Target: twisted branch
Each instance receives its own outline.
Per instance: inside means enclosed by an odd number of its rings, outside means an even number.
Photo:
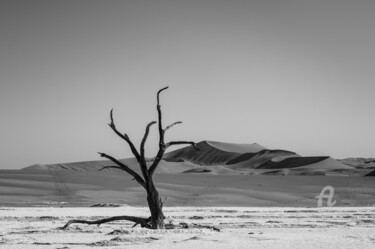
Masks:
[[[179,145],[188,144],[192,145],[195,149],[199,151],[199,149],[194,142],[188,141],[173,141],[163,145],[164,146],[160,148],[155,158],[153,163],[148,170],[149,176],[152,176],[159,164],[167,148],[174,145]]]

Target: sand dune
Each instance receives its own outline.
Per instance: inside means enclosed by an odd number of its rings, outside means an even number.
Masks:
[[[373,205],[375,183],[371,178],[359,177],[367,174],[371,177],[373,169],[360,167],[349,166],[329,157],[303,157],[293,152],[281,150],[270,150],[258,145],[230,144],[205,141],[198,143],[199,151],[190,146],[167,153],[156,171],[155,180],[163,197],[168,195],[168,205],[184,206],[188,205],[209,206],[217,205],[228,206],[316,206],[316,197],[324,186],[330,185],[335,188],[335,195],[338,205],[345,206]],[[131,177],[121,170],[113,169],[99,171],[103,166],[114,165],[109,161],[97,161],[53,164],[49,165],[35,165],[19,170],[6,170],[0,171],[0,205],[11,206],[30,206],[47,205],[84,206],[107,202],[134,205],[146,205],[144,191]],[[140,174],[140,170],[134,158],[120,160]],[[368,159],[365,163],[372,163]],[[147,161],[152,163],[152,158]]]
[[[322,157],[303,157],[294,152],[282,150],[270,150],[257,144],[235,144],[204,141],[197,144],[201,151],[197,151],[191,146],[187,147],[168,153],[165,157],[165,161],[174,162],[176,166],[179,162],[188,162],[203,166],[212,166],[204,170],[194,169],[187,172],[218,173],[213,166],[219,165],[229,169],[225,171],[221,170],[222,173],[228,173],[233,174],[246,172],[260,174],[291,174],[316,175],[318,169],[323,174],[333,174],[329,171],[344,170],[347,175],[351,175],[350,169],[354,169],[353,167],[342,163],[332,158],[326,156]],[[297,166],[307,170],[289,171],[285,170],[281,171],[274,171],[275,169],[279,170],[297,168]],[[363,171],[362,176],[369,172]],[[357,175],[357,170],[351,173]],[[272,171],[263,171],[267,169]]]
[[[316,163],[303,166],[303,168],[322,169],[345,169],[349,170],[354,168],[353,167],[340,163],[339,161],[334,159],[330,157]]]
[[[276,162],[272,161],[266,164],[261,165],[259,168],[275,169],[292,168],[300,167],[306,169],[323,169],[327,170],[344,169],[352,169],[354,168],[349,166],[341,163],[336,160],[329,157],[290,157]]]
[[[358,168],[362,168],[375,169],[375,159],[373,158],[347,158],[345,159],[340,159],[339,161],[344,164]]]
[[[371,165],[375,163],[370,159],[348,159],[339,161],[329,157],[303,157],[294,152],[283,150],[270,150],[255,143],[251,144],[238,144],[207,141],[203,141],[196,144],[200,151],[195,150],[191,145],[165,154],[164,158],[161,162],[157,173],[169,174],[190,173],[225,174],[242,174],[245,172],[252,174],[271,174],[275,171],[275,174],[285,173],[292,174],[315,175],[317,170],[322,170],[329,174],[336,170],[345,170],[345,174],[351,175],[351,168],[353,175],[359,175],[358,170],[363,169],[362,175],[368,174],[372,169]],[[33,165],[22,170],[59,170],[82,171],[97,171],[106,166],[114,164],[108,161],[103,160],[101,161],[96,161],[42,165]],[[139,168],[135,159],[130,158],[120,160],[134,170],[139,172]],[[299,167],[306,170],[274,171],[275,170],[290,169]],[[152,162],[152,158],[148,160]],[[270,171],[263,171],[268,169]]]
[[[200,165],[215,165],[224,164],[228,161],[240,155],[238,152],[234,152],[224,151],[213,146],[208,141],[203,141],[196,144],[200,151],[198,151],[191,146],[185,147],[165,154],[164,159],[167,161],[174,161],[179,160],[186,161]]]
[[[286,151],[280,150],[262,150],[257,153],[246,153],[242,154],[238,157],[232,160],[227,162],[226,165],[231,166],[229,167],[235,169],[239,169],[260,168],[264,165],[270,163],[276,163],[274,159],[276,158],[280,160],[278,161],[283,161],[287,158],[292,157],[299,157],[293,152]]]
[[[268,149],[256,143],[248,144],[225,143],[221,142],[210,141],[206,141],[206,143],[213,147],[222,151],[228,152],[243,153],[256,153],[262,150],[265,150]]]

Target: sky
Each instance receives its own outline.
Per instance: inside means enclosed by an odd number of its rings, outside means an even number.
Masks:
[[[100,159],[98,152],[104,152],[119,158],[131,157],[131,153],[125,142],[115,135],[108,126],[110,109],[114,107],[114,119],[119,130],[127,133],[136,145],[140,143],[147,123],[156,119],[156,92],[165,85],[170,87],[160,95],[164,125],[179,121],[184,122],[168,131],[166,140],[202,141],[207,140],[236,143],[258,143],[267,148],[291,150],[305,156],[331,156],[335,158],[358,157],[375,157],[374,73],[375,65],[375,1],[318,0],[314,1],[295,0],[222,1],[138,0],[132,1],[58,0],[1,0],[0,8],[0,169],[18,169],[35,164],[65,163]],[[157,145],[157,129],[154,125],[147,144],[147,156],[155,156]]]

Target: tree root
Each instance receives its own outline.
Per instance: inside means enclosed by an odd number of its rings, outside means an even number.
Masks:
[[[90,225],[95,224],[99,226],[104,223],[113,222],[111,221],[125,220],[130,221],[136,223],[132,226],[134,227],[138,225],[138,223],[142,227],[148,228],[151,229],[151,219],[149,218],[145,218],[130,216],[115,216],[107,218],[98,220],[91,221],[89,220],[71,220],[66,223],[61,229],[64,230],[68,228],[71,224],[77,223],[84,224],[88,224]]]
[[[108,223],[109,222],[123,220],[130,221],[136,223],[131,227],[134,227],[138,225],[145,228],[152,229],[151,221],[151,217],[147,218],[136,217],[132,216],[114,216],[108,218],[97,220],[92,221],[88,220],[76,220],[74,219],[69,221],[62,227],[60,229],[64,230],[68,228],[71,224],[76,224],[74,223],[93,225],[93,224],[99,226],[104,223]],[[170,224],[166,224],[165,227],[167,229],[175,229],[182,228],[180,229],[197,228],[204,228],[219,232],[220,232],[220,229],[214,226],[202,225],[194,223],[189,225],[189,224],[183,222],[178,225]]]

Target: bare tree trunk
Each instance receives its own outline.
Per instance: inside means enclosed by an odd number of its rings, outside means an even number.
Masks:
[[[151,215],[151,228],[154,229],[164,229],[164,218],[165,218],[162,210],[163,206],[163,202],[161,200],[159,196],[159,194],[152,180],[153,179],[150,179],[147,184],[147,200]]]
[[[180,120],[170,125],[163,129],[162,120],[162,114],[159,96],[162,91],[169,89],[166,86],[157,92],[157,104],[158,122],[152,121],[146,127],[145,133],[140,146],[140,153],[136,148],[126,133],[124,134],[117,130],[113,116],[113,108],[110,112],[110,123],[108,124],[112,130],[128,144],[141,169],[142,176],[120,161],[113,157],[104,153],[99,152],[100,156],[108,159],[115,163],[115,166],[106,166],[101,169],[111,168],[123,170],[133,177],[146,191],[148,204],[151,215],[149,219],[129,216],[118,216],[94,221],[78,220],[71,220],[62,228],[65,229],[71,224],[77,223],[88,224],[99,224],[120,220],[134,221],[135,225],[139,224],[143,227],[155,229],[165,229],[164,220],[165,217],[162,210],[163,206],[163,203],[155,186],[153,180],[153,175],[163,157],[164,154],[167,148],[174,145],[178,145],[187,144],[192,145],[195,149],[199,150],[193,141],[172,141],[165,144],[164,137],[166,131],[176,125],[182,123]],[[159,149],[153,163],[148,167],[146,162],[145,153],[145,143],[149,133],[150,127],[157,123],[158,123],[159,139]]]

